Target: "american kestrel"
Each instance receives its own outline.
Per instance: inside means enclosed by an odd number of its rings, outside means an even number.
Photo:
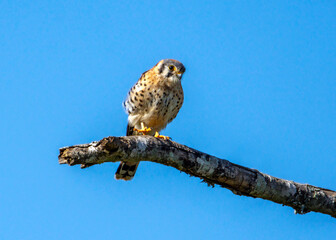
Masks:
[[[184,65],[179,61],[171,59],[165,59],[160,61],[151,69],[143,73],[135,85],[131,88],[123,105],[128,115],[127,136],[136,135],[150,135],[165,139],[170,139],[159,134],[159,131],[165,128],[167,124],[171,122],[175,118],[183,103],[184,97],[181,82],[182,75],[185,71]],[[139,163],[121,162],[115,174],[115,179],[131,180],[134,176]]]

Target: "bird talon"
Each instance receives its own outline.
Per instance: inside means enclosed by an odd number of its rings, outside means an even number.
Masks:
[[[169,140],[172,139],[168,136],[166,136],[160,135],[157,131],[154,136],[155,137],[160,138],[164,140]]]
[[[134,132],[135,131],[142,134],[143,135],[147,135],[145,134],[151,131],[151,128],[144,127],[141,129],[134,128]]]

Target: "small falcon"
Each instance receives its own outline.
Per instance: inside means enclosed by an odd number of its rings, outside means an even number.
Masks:
[[[179,61],[171,59],[165,59],[160,61],[151,69],[143,73],[135,85],[131,88],[123,105],[128,115],[127,136],[138,135],[150,135],[164,139],[169,139],[169,137],[163,136],[158,133],[163,129],[175,118],[183,103],[184,97],[181,82],[182,75],[185,71],[184,65]],[[139,163],[133,163],[124,161],[126,162],[121,162],[115,174],[115,179],[131,180],[134,176]]]

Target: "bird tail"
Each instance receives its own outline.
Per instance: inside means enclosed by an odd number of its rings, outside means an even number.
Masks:
[[[124,181],[132,180],[134,176],[136,171],[139,164],[140,163],[122,162],[121,162],[115,174],[115,179],[118,180],[126,180]]]
[[[139,162],[137,163],[129,162],[125,162],[121,161],[119,166],[115,174],[115,179],[120,180],[126,180],[124,181],[132,180],[136,172]],[[131,127],[128,123],[127,128],[126,136],[130,136],[135,135],[134,132],[134,127]]]
[[[126,136],[130,136],[135,135],[134,132],[134,127],[131,127],[129,124],[127,125]]]

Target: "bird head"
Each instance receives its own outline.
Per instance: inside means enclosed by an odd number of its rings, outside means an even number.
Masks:
[[[184,65],[180,62],[176,60],[170,59],[163,59],[165,60],[161,60],[156,66],[158,71],[158,74],[168,80],[168,81],[175,82],[181,81],[182,76],[185,71],[185,69]]]

